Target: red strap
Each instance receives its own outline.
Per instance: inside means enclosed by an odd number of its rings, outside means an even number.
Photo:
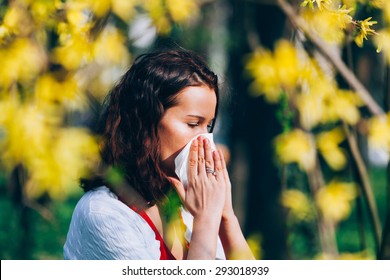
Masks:
[[[155,234],[156,238],[156,240],[160,242],[160,260],[176,260],[176,259],[173,255],[170,250],[166,245],[162,237],[150,218],[147,214],[143,211],[138,212],[136,208],[128,205],[129,209],[130,208],[141,216],[148,224],[151,228]],[[119,199],[123,202],[120,198]]]
[[[162,237],[150,218],[149,217],[144,211],[140,212],[139,213],[139,214],[149,225],[154,232],[156,236],[156,240],[160,241],[160,260],[176,260],[176,258],[174,257],[169,249],[166,245]]]

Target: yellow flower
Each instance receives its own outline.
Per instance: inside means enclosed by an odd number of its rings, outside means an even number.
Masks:
[[[4,44],[11,35],[11,33],[9,29],[5,26],[4,25],[0,25],[0,45]]]
[[[308,6],[313,9],[314,7],[314,3],[316,3],[318,8],[321,10],[325,7],[332,3],[332,1],[330,0],[304,0],[301,4],[302,7],[304,7]]]
[[[255,79],[251,86],[251,90],[253,94],[264,94],[267,100],[272,103],[278,102],[281,93],[281,89],[277,71],[276,65],[271,52],[264,50],[257,49],[249,56],[246,65],[246,71]]]
[[[78,68],[86,64],[92,60],[93,56],[92,48],[92,44],[87,37],[82,34],[75,33],[70,37],[67,40],[64,44],[58,47],[53,50],[53,60],[63,65],[69,70],[73,70]]]
[[[302,92],[295,98],[295,104],[299,112],[300,122],[303,128],[307,129],[311,129],[320,124],[328,122],[328,100],[333,98],[336,87],[333,81],[324,75],[324,74],[313,61],[309,61],[306,67],[302,73],[305,81],[302,84]]]
[[[111,5],[111,0],[101,0],[97,1],[93,0],[81,0],[77,1],[87,5],[87,6],[96,16],[101,17],[105,15],[109,12]],[[70,1],[71,4],[76,3],[78,2],[74,1]]]
[[[157,29],[157,31],[161,34],[168,34],[171,30],[171,23],[169,19],[167,17],[167,13],[164,1],[162,0],[150,0],[144,3],[143,2],[143,7],[147,12],[152,20]]]
[[[22,38],[18,38],[6,48],[0,48],[0,60],[2,64],[0,68],[0,88],[2,85],[5,89],[11,84],[17,81],[25,82],[32,79],[42,70],[45,65],[47,60],[41,47],[35,43],[28,39]]]
[[[31,21],[30,22],[30,17],[26,9],[21,5],[17,3],[14,4],[9,6],[3,20],[3,24],[9,31],[10,32],[17,35],[26,36],[32,32],[33,30],[33,25]]]
[[[297,163],[302,170],[309,171],[313,169],[315,165],[316,161],[316,153],[315,146],[312,135],[305,132],[299,129],[296,129],[288,133],[284,134],[278,136],[275,141],[276,147],[276,152],[278,156],[282,163]]]
[[[300,65],[297,51],[295,47],[291,43],[286,40],[279,40],[276,45],[274,55],[275,63],[275,67],[277,71],[278,77],[281,84],[287,91],[296,87],[298,82]]]
[[[354,125],[359,121],[360,117],[360,113],[358,107],[363,105],[363,103],[356,93],[351,91],[341,90],[336,90],[335,94],[328,97],[325,101],[327,105],[326,114],[324,117],[325,120],[330,121],[336,121],[340,119],[344,121],[349,124]]]
[[[40,0],[34,0],[36,1],[31,1],[30,8],[30,12],[33,18],[34,22],[38,23],[38,25],[44,24],[48,26],[53,26],[57,23],[56,22],[53,16],[55,14],[56,10],[59,5],[59,0],[52,1]]]
[[[362,21],[357,21],[358,29],[358,35],[356,35],[355,39],[355,43],[360,47],[364,46],[363,45],[363,40],[366,39],[367,41],[367,36],[370,35],[377,34],[371,27],[372,25],[377,24],[377,21],[371,21],[372,17],[370,17]]]
[[[298,190],[294,189],[290,189],[282,191],[281,201],[282,205],[289,210],[288,216],[292,219],[298,221],[308,221],[314,219],[314,211],[313,207],[310,202],[310,199],[302,192]]]
[[[139,1],[140,0],[112,0],[112,11],[122,19],[122,20],[127,21],[132,17],[135,12],[135,7]]]
[[[78,178],[85,175],[97,165],[99,158],[98,146],[95,140],[88,131],[80,128],[60,128],[61,112],[52,110],[50,111],[27,103],[22,105],[15,97],[6,97],[0,100],[0,109],[2,113],[0,117],[0,127],[1,131],[0,144],[0,156],[1,164],[7,171],[11,171],[15,166],[22,164],[27,171],[25,191],[28,198],[36,198],[45,193],[56,199],[63,198],[78,188]]]
[[[46,74],[39,77],[36,83],[35,88],[35,96],[38,102],[51,103],[59,102],[62,103],[70,100],[74,100],[79,92],[79,88],[76,80],[72,77],[68,77],[61,81],[57,80],[52,74]]]
[[[334,180],[325,187],[320,189],[316,195],[315,199],[319,209],[324,217],[326,219],[336,224],[341,221],[345,219],[350,215],[351,209],[351,202],[357,195],[356,191],[356,187],[354,183],[339,182]]]
[[[73,28],[78,31],[82,30],[84,26],[88,24],[90,20],[88,15],[86,12],[87,4],[82,2],[78,2],[68,1],[66,7],[66,17],[67,21],[69,24],[68,28]]]
[[[302,94],[296,97],[296,105],[299,112],[300,122],[303,128],[310,129],[321,123],[324,114],[324,110],[326,110],[325,105],[323,99],[321,95],[314,92],[310,94]]]
[[[11,123],[12,123],[13,116],[15,116],[17,111],[18,105],[19,105],[16,99],[17,98],[11,98],[9,93],[5,92],[7,93],[2,93],[6,97],[0,98],[0,113],[1,111],[0,118],[0,126],[1,126],[5,127]]]
[[[125,44],[125,38],[117,29],[113,27],[109,27],[102,32],[97,39],[94,44],[94,56],[97,62],[103,64],[117,64],[126,65],[129,63],[130,57],[128,50]]]
[[[16,165],[22,163],[29,163],[34,156],[39,156],[46,153],[46,150],[50,142],[50,125],[48,120],[45,115],[37,109],[37,107],[29,105],[22,105],[14,100],[10,100],[2,105],[6,108],[5,113],[13,115],[7,116],[3,123],[3,127],[5,131],[5,138],[1,140],[1,157],[4,165],[10,170]]]
[[[345,139],[345,135],[342,129],[338,127],[330,131],[320,133],[317,137],[317,145],[319,150],[330,167],[335,170],[340,170],[345,167],[347,160],[345,153],[338,145]]]
[[[369,144],[376,148],[385,149],[386,151],[390,151],[390,123],[389,114],[385,115],[384,115],[373,117],[369,122],[369,134],[368,136]]]
[[[169,12],[175,22],[182,23],[186,21],[191,17],[195,16],[199,13],[198,8],[197,1],[191,0],[166,0],[166,5]]]
[[[352,17],[350,16],[351,10],[344,7],[341,7],[336,9],[328,9],[318,10],[306,9],[301,12],[301,14],[307,25],[325,41],[331,43],[341,43],[344,38],[344,30],[352,21]]]
[[[257,49],[248,57],[246,65],[246,71],[255,79],[251,86],[252,93],[259,94],[264,94],[267,100],[272,103],[278,102],[281,92],[289,93],[293,92],[298,85],[301,70],[304,66],[304,62],[299,60],[304,60],[303,54],[300,58],[296,49],[292,44],[285,40],[279,40],[276,45],[274,54],[267,50]]]
[[[78,128],[65,128],[58,131],[54,138],[53,142],[45,154],[38,157],[34,157],[30,164],[27,166],[30,173],[30,179],[26,187],[26,192],[29,197],[36,198],[47,192],[53,199],[64,199],[70,194],[77,190],[78,182],[79,178],[87,175],[96,165],[99,159],[98,146],[94,138],[86,130]]]

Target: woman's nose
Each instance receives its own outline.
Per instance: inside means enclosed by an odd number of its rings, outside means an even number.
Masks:
[[[203,131],[200,133],[204,134],[202,133],[208,133],[209,132],[208,127],[209,126],[204,126],[206,127],[202,127],[201,131]]]

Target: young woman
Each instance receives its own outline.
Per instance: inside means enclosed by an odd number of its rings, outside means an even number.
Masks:
[[[75,208],[64,249],[64,259],[215,259],[218,237],[220,237],[226,257],[239,256],[246,259],[254,258],[244,238],[232,207],[231,186],[224,158],[221,151],[212,151],[210,140],[199,135],[213,130],[218,107],[219,95],[217,76],[209,69],[203,59],[192,52],[180,49],[150,53],[139,56],[108,96],[104,113],[101,122],[102,143],[101,150],[104,171],[113,168],[124,173],[124,180],[119,184],[111,184],[105,180],[104,172],[96,177],[82,180],[82,186],[86,192],[80,200]],[[161,205],[172,187],[176,190],[184,207],[193,216],[192,235],[188,246],[175,246],[168,248],[163,239],[164,225],[162,220]],[[188,186],[184,187],[176,175],[174,159],[193,137],[189,155]]]

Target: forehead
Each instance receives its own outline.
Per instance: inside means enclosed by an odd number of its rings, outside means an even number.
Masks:
[[[189,113],[197,113],[204,117],[210,118],[214,118],[215,111],[217,103],[217,99],[216,94],[214,90],[206,86],[192,86],[184,88],[178,95],[177,98],[177,102],[178,102],[176,106],[180,109]]]

